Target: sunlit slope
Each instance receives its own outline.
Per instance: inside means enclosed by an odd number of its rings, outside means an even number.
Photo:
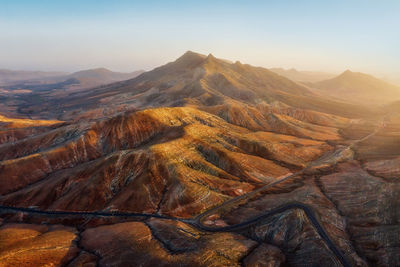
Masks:
[[[39,120],[23,119],[11,118],[4,116],[0,115],[0,144],[9,142],[13,142],[31,135],[37,134],[41,132],[44,132],[64,122],[56,120]]]
[[[0,147],[3,160],[0,164],[1,203],[20,205],[27,203],[45,208],[80,210],[95,210],[109,208],[122,210],[154,212],[159,209],[163,212],[183,216],[194,214],[230,197],[242,194],[299,168],[333,148],[324,142],[261,131],[255,132],[228,123],[217,116],[194,109],[186,108],[160,108],[125,114],[91,124],[86,127],[64,126],[43,134]],[[58,139],[60,135],[64,136],[63,140]]]

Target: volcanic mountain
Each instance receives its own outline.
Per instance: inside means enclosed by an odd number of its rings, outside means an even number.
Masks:
[[[398,197],[399,185],[398,170],[391,167],[399,163],[400,153],[396,142],[400,130],[397,112],[372,110],[366,107],[344,103],[316,95],[306,87],[263,68],[218,59],[188,51],[177,60],[129,80],[53,97],[53,101],[18,109],[19,115],[27,113],[42,120],[15,120],[3,116],[0,151],[0,214],[4,221],[0,221],[0,261],[9,264],[20,264],[22,258],[31,265],[105,266],[128,265],[153,266],[157,265],[202,266],[262,266],[268,264],[295,266],[367,266],[371,264],[393,266],[399,259],[400,251],[395,236],[399,236]],[[373,150],[367,150],[371,141]]]
[[[252,67],[238,63],[230,64],[223,60],[217,59],[213,55],[205,56],[189,51],[175,61],[141,75],[135,79],[103,87],[76,95],[71,96],[69,103],[75,104],[74,108],[82,102],[91,104],[96,107],[104,103],[108,105],[117,106],[125,105],[139,109],[152,106],[168,106],[201,105],[209,106],[224,103],[226,99],[247,102],[253,104],[273,97],[273,94],[288,93],[304,96],[312,94],[308,89],[275,74],[265,69]]]
[[[370,105],[385,104],[400,98],[400,87],[393,85],[369,75],[362,73],[354,72],[347,70],[340,75],[334,78],[316,83],[312,86],[319,90],[321,94],[326,95],[349,102],[360,104],[366,104]]]
[[[61,120],[70,120],[84,117],[89,118],[108,116],[125,110],[140,109],[151,107],[174,106],[219,107],[227,112],[239,102],[254,107],[281,103],[291,107],[333,114],[348,117],[369,116],[373,110],[357,105],[351,105],[319,96],[312,92],[306,87],[263,68],[255,67],[238,62],[232,63],[216,58],[212,55],[205,56],[189,51],[175,61],[145,73],[133,79],[73,93],[59,97],[53,97],[50,101],[36,105],[25,105],[19,108],[20,113],[43,119],[54,119],[54,115]],[[243,113],[252,113],[251,109]]]

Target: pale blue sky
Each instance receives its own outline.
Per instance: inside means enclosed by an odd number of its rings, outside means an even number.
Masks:
[[[218,57],[265,67],[293,67],[306,70],[321,70],[339,72],[346,69],[380,74],[400,72],[400,0],[291,0],[259,1],[253,0],[233,1],[188,1],[166,1],[70,0],[66,1],[44,0],[0,0],[0,68],[40,70],[60,70],[71,71],[95,67],[105,67],[119,71],[132,71],[138,69],[150,69],[175,59],[188,50],[206,54],[211,53]]]

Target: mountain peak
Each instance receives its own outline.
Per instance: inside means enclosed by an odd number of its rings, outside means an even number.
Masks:
[[[371,75],[359,72],[355,72],[348,69],[346,70],[338,76],[336,78],[348,80],[361,79],[370,79],[375,78],[371,76]]]
[[[207,58],[214,59],[216,58],[210,53],[207,57]]]
[[[342,74],[343,75],[349,75],[354,73],[350,70],[349,69],[345,70]]]
[[[189,51],[186,52],[174,62],[177,64],[183,67],[188,67],[188,66],[200,64],[202,62],[207,58],[207,56],[197,53],[194,52],[189,50]]]
[[[346,70],[340,75],[336,78],[342,78],[349,80],[349,79],[353,80],[356,79],[360,80],[359,79],[367,81],[367,80],[373,82],[371,81],[375,81],[379,80],[371,75],[359,72],[355,72],[350,70]]]
[[[205,55],[188,50],[188,51],[185,52],[182,56],[177,59],[178,60],[180,60],[184,59],[182,60],[195,59],[205,59],[206,57]]]
[[[215,62],[214,63],[218,61],[219,60],[210,53],[206,58],[204,61],[206,63],[211,63]]]

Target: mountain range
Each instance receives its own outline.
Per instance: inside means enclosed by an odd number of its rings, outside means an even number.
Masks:
[[[0,85],[4,90],[8,90],[10,92],[25,90],[25,92],[61,89],[72,87],[76,89],[88,88],[115,82],[134,78],[145,71],[137,71],[129,73],[114,72],[104,68],[98,68],[96,69],[92,69],[80,71],[69,74],[54,72],[36,72],[20,71],[0,70]]]
[[[21,81],[35,79],[39,79],[53,77],[65,75],[67,75],[66,73],[60,72],[54,72],[32,71],[20,71],[4,69],[0,69],[0,84],[6,84]]]
[[[400,235],[399,199],[400,127],[398,103],[394,102],[382,107],[344,99],[346,90],[327,86],[340,82],[349,90],[365,83],[366,76],[347,72],[336,78],[312,84],[293,81],[270,70],[188,51],[176,60],[130,79],[78,90],[43,90],[38,92],[7,94],[0,99],[0,195],[0,249],[0,260],[8,264],[17,263],[23,258],[32,265],[99,266],[133,265],[144,266],[280,266],[395,266],[399,261],[400,249],[396,237]],[[110,73],[97,69],[93,75],[83,74],[84,79],[98,81]],[[381,83],[372,78],[369,90],[380,90]]]

